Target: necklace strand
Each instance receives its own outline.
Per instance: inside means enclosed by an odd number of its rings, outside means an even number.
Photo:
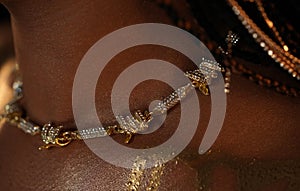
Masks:
[[[262,48],[275,62],[280,64],[280,65],[283,69],[288,71],[293,77],[299,80],[300,80],[300,60],[296,57],[287,51],[286,51],[282,48],[275,42],[266,34],[259,28],[238,3],[237,1],[233,0],[227,0],[228,4],[232,7],[233,12],[238,16],[238,18],[242,23],[255,40]]]
[[[236,60],[233,56],[225,54],[224,61],[223,65],[225,66],[225,81],[228,80],[225,84],[225,88],[227,88],[229,93],[230,81],[230,77],[231,71],[236,71],[252,81],[258,84],[272,89],[279,93],[291,96],[300,96],[300,90],[297,88],[290,87],[279,82],[275,80],[265,77],[262,75],[254,72]],[[199,38],[203,42],[204,42],[209,49],[215,52],[216,55],[219,55],[220,53],[224,54],[220,48],[214,41],[210,40],[209,36],[194,17],[190,19],[180,16],[174,8],[173,8],[171,0],[157,0],[156,2],[164,9],[166,10],[169,15],[177,25],[177,26],[186,30],[190,32]]]
[[[287,45],[283,40],[279,32],[274,24],[268,16],[263,5],[263,4],[262,0],[254,0],[249,2],[255,2],[260,13],[268,27],[271,29],[276,39],[277,39],[281,46],[283,50],[287,52],[289,51],[289,47]]]

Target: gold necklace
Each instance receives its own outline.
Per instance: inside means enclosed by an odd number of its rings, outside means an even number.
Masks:
[[[209,95],[209,91],[208,86],[214,78],[218,77],[217,72],[223,71],[219,64],[209,60],[203,59],[199,65],[199,69],[185,72],[185,76],[189,78],[191,82],[177,89],[157,104],[151,112],[147,111],[142,112],[138,110],[134,114],[133,116],[116,116],[117,124],[104,127],[97,127],[80,130],[65,130],[63,125],[55,125],[51,123],[47,123],[41,126],[35,124],[28,119],[28,116],[24,116],[23,111],[18,102],[23,97],[22,92],[22,83],[20,80],[16,80],[13,84],[14,97],[9,103],[5,105],[3,114],[0,114],[0,120],[4,119],[11,124],[16,126],[28,134],[35,135],[40,134],[45,145],[39,147],[39,150],[46,149],[57,146],[62,147],[67,145],[76,140],[81,140],[104,137],[118,134],[122,134],[126,136],[125,143],[129,143],[133,135],[138,133],[147,129],[150,122],[154,117],[165,113],[176,105],[187,96],[187,94],[194,88],[198,88],[203,95]]]
[[[131,116],[116,116],[118,124],[106,127],[100,127],[81,130],[69,130],[65,131],[63,125],[56,126],[50,123],[40,126],[33,123],[23,113],[21,108],[18,103],[23,96],[22,91],[22,80],[17,80],[13,83],[12,87],[14,94],[13,98],[4,108],[4,113],[0,115],[0,120],[5,120],[11,124],[16,126],[25,132],[32,135],[36,135],[40,134],[45,145],[40,147],[39,150],[46,149],[56,146],[63,147],[75,140],[82,140],[107,136],[107,135],[120,134],[126,134],[125,144],[129,142],[133,135],[148,128],[148,124],[152,120],[154,116],[166,113],[169,110],[179,103],[193,88],[199,89],[202,94],[209,95],[209,91],[208,86],[212,80],[218,77],[217,72],[221,72],[222,69],[218,63],[204,59],[199,65],[199,69],[188,71],[185,74],[192,82],[177,89],[159,103],[151,112],[145,111],[146,112],[137,111],[133,117]],[[145,166],[146,160],[138,159],[134,162],[128,181],[125,186],[127,191],[136,191],[141,188],[141,183],[144,178]],[[146,191],[157,191],[160,184],[160,180],[165,167],[165,162],[158,159],[155,166],[152,169],[149,177],[146,181],[147,184],[143,187]]]
[[[239,4],[234,0],[227,0],[228,4],[232,7],[232,9],[242,23],[255,40],[267,53],[275,62],[280,64],[280,65],[283,69],[288,71],[293,77],[299,80],[300,80],[300,59],[296,57],[286,50],[288,50],[288,48],[283,48],[280,46],[269,37],[263,30],[259,28],[247,14]]]

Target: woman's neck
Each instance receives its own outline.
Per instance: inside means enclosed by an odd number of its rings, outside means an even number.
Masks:
[[[136,0],[128,1],[117,0],[107,1],[98,1],[94,0],[88,1],[83,0],[75,1],[40,1],[36,0],[18,1],[12,1],[8,0],[3,3],[9,10],[12,16],[12,24],[16,56],[17,62],[19,63],[23,79],[24,95],[23,103],[28,115],[33,120],[40,123],[50,122],[48,121],[59,122],[72,121],[72,117],[71,99],[73,79],[78,65],[81,59],[88,49],[98,40],[105,35],[117,29],[128,25],[145,22],[164,22],[168,19],[161,19],[161,14],[147,14],[147,12],[160,11],[159,9],[155,9],[151,3]]]

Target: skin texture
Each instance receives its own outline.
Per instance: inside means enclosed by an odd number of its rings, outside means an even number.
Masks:
[[[119,28],[133,24],[148,22],[172,23],[164,11],[148,1],[123,1],[119,0],[105,1],[40,1],[28,0],[26,1],[4,1],[12,16],[12,20],[16,57],[21,69],[24,85],[24,97],[22,104],[32,120],[40,124],[51,121],[55,123],[69,124],[73,122],[73,118],[71,105],[72,85],[77,67],[85,52],[98,40],[105,35]],[[300,122],[298,115],[300,102],[299,98],[290,98],[261,87],[237,75],[233,75],[231,94],[227,97],[228,105],[225,122],[222,131],[210,152],[204,155],[198,155],[197,151],[209,119],[210,98],[198,95],[201,106],[201,113],[199,127],[192,141],[182,154],[179,160],[168,163],[162,179],[160,190],[198,190],[203,183],[202,179],[206,180],[205,185],[213,190],[238,190],[238,173],[249,167],[242,162],[255,161],[254,169],[261,171],[268,168],[263,165],[279,160],[284,163],[288,160],[292,160],[291,168],[299,163],[300,155],[299,132],[296,125]],[[109,164],[99,158],[89,150],[83,142],[75,142],[65,148],[39,152],[37,148],[41,143],[39,137],[33,137],[23,134],[20,130],[3,123],[0,129],[0,180],[1,190],[117,190],[124,189],[130,170],[122,169]],[[110,103],[110,94],[112,85],[118,74],[128,66],[136,61],[151,58],[163,59],[175,64],[184,71],[191,68],[191,64],[188,59],[179,53],[162,47],[152,46],[143,46],[130,49],[116,56],[105,70],[104,74],[100,76],[96,91],[96,100],[99,117],[105,124],[114,121]],[[137,87],[131,94],[130,106],[133,110],[146,108],[150,100],[157,99],[170,93],[171,89],[161,82],[146,82]],[[162,128],[153,134],[136,137],[131,147],[142,147],[152,145],[157,145],[167,139],[176,128],[181,110],[177,107],[171,112]],[[263,184],[255,183],[257,190],[286,190],[289,182],[282,177],[279,181],[268,181]],[[210,172],[208,178],[201,175],[207,175],[206,168]],[[257,161],[262,161],[262,167],[259,166]],[[117,141],[123,137],[116,137]],[[299,178],[299,174],[294,175]]]

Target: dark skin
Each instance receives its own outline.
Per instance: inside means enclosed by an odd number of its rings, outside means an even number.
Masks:
[[[73,79],[79,63],[86,51],[98,40],[105,35],[122,27],[138,23],[153,22],[173,24],[167,14],[151,2],[134,0],[126,2],[118,0],[108,1],[55,1],[41,1],[35,0],[20,1],[8,0],[2,2],[9,10],[11,14],[16,56],[21,69],[24,85],[24,97],[22,104],[32,120],[40,124],[46,123],[50,121],[60,124],[69,123],[73,121],[71,96]],[[160,190],[194,190],[199,189],[200,179],[196,174],[215,161],[221,161],[210,170],[209,180],[207,184],[213,190],[235,190],[239,189],[237,172],[234,168],[223,161],[224,156],[229,156],[230,160],[250,160],[254,159],[263,161],[284,160],[290,159],[299,164],[300,155],[299,132],[296,125],[300,123],[298,115],[300,111],[300,98],[293,98],[277,94],[271,90],[263,88],[237,75],[233,75],[231,94],[227,96],[228,106],[225,121],[221,132],[210,153],[203,155],[198,155],[197,151],[209,119],[210,98],[199,95],[199,101],[201,105],[201,120],[194,138],[175,164],[175,161],[168,163],[165,173],[162,178]],[[0,134],[0,180],[1,190],[117,190],[124,189],[130,170],[120,168],[109,164],[92,153],[84,143],[77,141],[64,148],[56,148],[46,151],[38,151],[37,147],[41,144],[40,138],[26,135],[16,128],[6,124],[2,124]],[[113,81],[124,68],[137,61],[147,58],[160,58],[175,64],[183,70],[191,69],[192,65],[187,58],[177,52],[165,48],[154,46],[144,46],[133,48],[115,57],[100,79],[96,91],[96,100],[99,117],[104,123],[110,123],[113,119],[109,97]],[[146,108],[149,101],[169,94],[171,90],[165,84],[157,82],[148,82],[141,86],[137,87],[132,94],[130,105],[132,109]],[[158,144],[167,139],[177,126],[180,111],[178,107],[169,114],[166,122],[160,130],[153,134],[135,137],[133,144],[134,148]],[[269,184],[259,185],[257,189],[264,190],[286,190],[289,181],[283,179]],[[124,137],[115,137],[119,140]]]

